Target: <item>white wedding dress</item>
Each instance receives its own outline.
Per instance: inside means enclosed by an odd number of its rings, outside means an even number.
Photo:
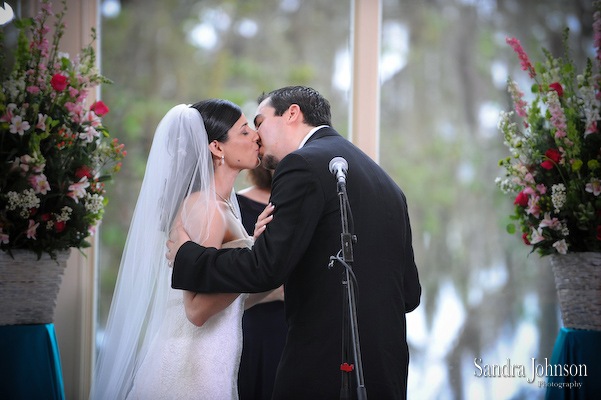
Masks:
[[[223,400],[238,398],[237,387],[238,371],[242,347],[242,332],[241,321],[244,308],[244,302],[248,294],[242,294],[224,310],[210,318],[199,328],[186,319],[182,290],[170,289],[165,319],[134,379],[133,388],[127,396],[127,400],[192,399]],[[242,238],[223,244],[222,248],[251,247],[253,243],[252,238]]]

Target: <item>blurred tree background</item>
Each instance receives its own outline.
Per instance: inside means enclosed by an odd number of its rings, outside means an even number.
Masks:
[[[532,357],[549,359],[560,324],[552,271],[546,260],[530,254],[520,237],[505,232],[514,203],[497,189],[493,180],[502,173],[496,162],[508,155],[496,126],[499,111],[513,109],[505,85],[509,74],[528,92],[530,85],[505,37],[518,37],[532,61],[543,61],[541,45],[557,56],[563,55],[562,29],[569,26],[571,54],[581,72],[584,58],[592,55],[592,5],[590,0],[383,0],[380,122],[381,164],[407,194],[416,254],[423,290],[422,306],[408,316],[408,337],[411,350],[409,397],[424,399],[506,398],[521,399],[544,398],[544,390],[522,378],[474,378],[474,357],[490,364],[529,364]],[[102,73],[115,82],[102,88],[102,98],[112,111],[102,120],[114,136],[125,142],[128,152],[117,180],[108,187],[110,202],[101,228],[99,326],[100,337],[107,315],[121,255],[155,129],[161,117],[174,105],[213,97],[226,98],[241,105],[249,119],[253,119],[257,95],[285,85],[311,85],[331,101],[335,129],[347,135],[350,79],[351,0],[102,0]],[[240,189],[249,184],[241,177],[236,187]]]

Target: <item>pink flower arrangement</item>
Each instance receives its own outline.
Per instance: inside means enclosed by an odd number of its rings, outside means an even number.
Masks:
[[[583,72],[578,75],[573,60],[553,57],[548,51],[543,49],[546,58],[545,62],[532,64],[517,38],[506,38],[507,42],[517,54],[522,68],[534,81],[532,88],[535,98],[530,105],[523,99],[523,95],[514,79],[508,78],[508,90],[514,102],[515,111],[501,113],[499,127],[504,135],[505,143],[512,155],[498,162],[506,171],[505,177],[496,179],[500,188],[514,198],[514,214],[509,217],[520,224],[523,242],[542,255],[572,252],[601,251],[601,134],[598,129],[601,109],[601,6],[597,1],[593,27],[596,56],[594,60],[588,60]],[[507,227],[508,233],[516,233],[516,225],[512,222]],[[564,44],[568,41],[568,29],[565,29]]]
[[[82,50],[82,54],[72,61],[67,54],[58,52],[60,39],[66,27],[63,20],[67,8],[55,16],[55,35],[49,40],[46,35],[51,31],[47,24],[53,13],[49,0],[42,0],[39,14],[36,18],[17,20],[13,22],[20,31],[15,63],[11,71],[0,71],[0,221],[0,249],[10,253],[12,249],[29,249],[40,255],[45,251],[54,257],[56,251],[72,247],[81,248],[90,246],[86,239],[100,223],[107,200],[104,185],[120,167],[119,161],[126,153],[116,139],[111,139],[100,118],[110,111],[101,100],[88,107],[90,89],[109,81],[98,73],[94,49],[91,44]],[[0,43],[4,39],[0,30]],[[92,30],[92,42],[96,34]]]

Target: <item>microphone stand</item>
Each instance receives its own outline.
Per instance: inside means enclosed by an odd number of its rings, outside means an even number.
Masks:
[[[357,382],[357,395],[359,400],[367,399],[366,389],[364,383],[356,310],[356,296],[355,289],[356,279],[351,266],[354,261],[353,250],[353,242],[356,242],[356,236],[349,232],[348,214],[351,210],[346,191],[346,185],[344,179],[338,179],[337,188],[340,205],[342,230],[341,241],[342,248],[337,256],[331,256],[329,265],[330,269],[336,260],[345,266],[342,281],[343,289],[343,315],[342,338],[342,360],[341,367],[342,375],[340,399],[346,400],[351,398],[350,387],[350,373],[355,370]],[[352,352],[354,363],[348,362]]]

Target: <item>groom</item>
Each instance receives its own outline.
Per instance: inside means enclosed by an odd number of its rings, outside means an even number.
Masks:
[[[201,292],[263,292],[285,284],[288,337],[276,377],[273,399],[340,399],[343,291],[341,265],[328,269],[329,258],[341,249],[341,220],[336,181],[327,167],[332,157],[341,156],[348,161],[347,189],[357,241],[354,245],[354,271],[357,281],[357,320],[367,396],[373,399],[405,399],[409,357],[406,336],[405,314],[418,307],[421,291],[412,246],[412,239],[405,197],[402,191],[384,171],[364,153],[330,127],[330,107],[328,101],[313,89],[305,87],[285,87],[260,97],[254,123],[261,137],[263,164],[274,170],[271,201],[275,206],[274,217],[252,249],[222,249],[206,248],[193,243],[180,226],[172,235],[167,256],[173,264],[172,288]],[[352,372],[351,393],[356,396],[355,372]]]

